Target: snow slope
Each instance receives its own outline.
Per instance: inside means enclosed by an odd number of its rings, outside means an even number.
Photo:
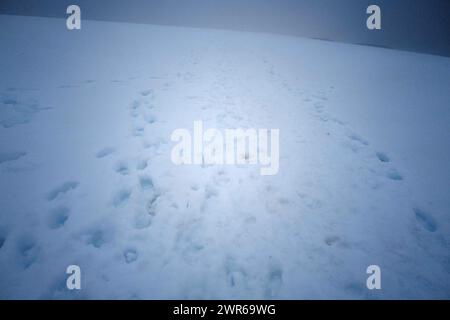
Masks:
[[[142,25],[84,21],[80,31],[67,31],[63,19],[0,16],[0,298],[102,298],[186,298],[307,299],[450,298],[450,58],[276,35]],[[209,128],[280,128],[280,172],[274,176],[260,176],[258,166],[176,166],[170,161],[171,132],[178,128],[192,129],[194,120],[201,120]],[[82,290],[67,291],[65,270],[70,263],[82,267]],[[382,290],[366,289],[366,268],[373,263],[382,269]]]

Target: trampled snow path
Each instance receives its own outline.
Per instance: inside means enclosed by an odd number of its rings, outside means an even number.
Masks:
[[[450,297],[449,215],[450,211],[449,114],[450,59],[445,58],[272,35],[108,23],[86,21],[80,33],[67,33],[63,20],[0,16],[0,39],[9,46],[1,53],[0,97],[0,185],[2,190],[0,224],[0,298],[432,298]],[[175,166],[170,159],[172,131],[177,128],[192,129],[194,120],[201,120],[209,128],[280,128],[280,172],[274,176],[260,176],[258,166]],[[70,264],[79,264],[83,274],[82,291],[67,291],[65,268]],[[366,290],[366,268],[373,263],[382,268],[382,291]]]

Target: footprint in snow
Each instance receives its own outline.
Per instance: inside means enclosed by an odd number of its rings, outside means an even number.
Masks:
[[[388,157],[386,153],[382,152],[376,152],[376,155],[379,161],[384,162],[390,162],[390,158]]]
[[[156,193],[148,200],[146,208],[148,214],[153,217],[154,216],[156,215],[156,206],[160,197],[160,193]]]
[[[134,223],[133,227],[138,230],[144,229],[149,227],[151,224],[152,220],[152,216],[149,214],[145,212],[140,212],[136,214],[134,218]]]
[[[148,164],[148,160],[146,159],[145,159],[138,161],[138,163],[136,165],[136,169],[141,171],[147,168]]]
[[[247,274],[243,268],[236,263],[235,259],[231,257],[227,257],[226,261],[225,262],[225,267],[226,277],[228,282],[231,287],[242,287],[245,283],[245,279],[246,281]]]
[[[281,267],[279,264],[272,262],[269,267],[267,278],[266,297],[270,299],[271,298],[275,298],[278,296],[279,292],[280,291],[283,284],[283,271]]]
[[[139,183],[142,190],[153,189],[154,185],[153,186],[153,182],[151,178],[147,176],[141,176],[139,179]]]
[[[51,210],[48,217],[48,227],[51,229],[57,229],[63,227],[67,220],[68,220],[70,212],[69,208],[68,208],[64,206],[60,206]]]
[[[413,208],[414,213],[417,221],[424,229],[430,232],[435,232],[437,229],[437,223],[435,219],[427,212],[419,208]]]
[[[140,126],[136,126],[138,127],[134,127],[132,131],[132,135],[136,137],[140,137],[144,135],[145,128]]]
[[[156,116],[154,114],[150,113],[146,113],[145,115],[144,113],[144,119],[148,124],[152,124],[156,122]]]
[[[86,244],[91,245],[96,248],[101,248],[106,242],[105,233],[101,230],[97,229],[99,230],[94,230],[88,233],[87,238]]]
[[[116,168],[115,169],[116,173],[123,175],[127,175],[129,174],[129,170],[128,165],[124,162],[120,162],[116,164]]]
[[[17,244],[17,248],[19,256],[20,263],[24,269],[28,269],[31,265],[35,263],[39,256],[40,250],[34,238],[28,235],[25,235],[18,240]]]
[[[125,259],[125,261],[128,265],[129,264],[137,260],[138,256],[138,252],[136,250],[132,249],[126,249],[123,254]]]
[[[329,236],[325,238],[325,242],[328,246],[332,246],[334,245],[340,241],[340,238],[337,236]]]
[[[113,206],[117,208],[123,206],[129,199],[132,193],[130,189],[125,188],[120,190],[113,196],[112,202]]]
[[[357,142],[361,144],[366,146],[369,145],[368,141],[367,141],[363,138],[357,134],[355,133],[350,133],[346,136],[352,140]]]
[[[52,201],[65,194],[72,190],[73,190],[77,188],[79,183],[76,181],[67,181],[49,192],[46,197],[48,201]]]
[[[1,164],[6,162],[15,161],[25,156],[26,154],[26,152],[22,151],[17,151],[19,152],[14,152],[0,153],[0,164]]]
[[[387,173],[387,177],[392,180],[396,181],[400,181],[403,180],[403,177],[397,170],[393,169],[391,170]]]
[[[0,226],[0,249],[2,248],[7,239],[7,233],[6,228]]]
[[[148,90],[144,90],[140,92],[141,95],[145,97],[150,95],[152,92],[152,90],[150,89],[146,89]]]
[[[108,156],[114,153],[115,152],[115,148],[111,147],[106,147],[104,148],[99,150],[96,154],[96,158],[103,158]]]
[[[350,244],[345,241],[342,240],[341,237],[334,235],[333,235],[325,238],[325,244],[330,247],[337,246],[341,248],[349,248],[350,246]]]
[[[2,94],[0,92],[0,110],[3,110],[0,114],[0,125],[7,129],[21,124],[26,124],[32,121],[33,117],[38,113],[42,111],[52,109],[49,107],[41,107],[38,101],[32,98],[23,98],[10,93]]]

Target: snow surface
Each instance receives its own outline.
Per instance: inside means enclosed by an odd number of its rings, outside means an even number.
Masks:
[[[383,298],[450,298],[450,58],[276,35],[131,24],[83,21],[81,31],[67,31],[64,19],[0,16],[0,298],[138,298],[200,298],[293,299],[326,298],[374,299]],[[201,120],[209,128],[280,128],[280,172],[274,176],[260,176],[258,166],[175,166],[170,159],[170,133],[177,128],[192,129],[194,120]],[[82,290],[67,291],[65,270],[70,263],[82,267]],[[373,263],[382,269],[382,290],[366,289],[366,268]]]

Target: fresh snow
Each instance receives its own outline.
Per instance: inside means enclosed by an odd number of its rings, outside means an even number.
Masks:
[[[79,31],[67,31],[64,19],[0,16],[0,298],[74,299],[78,298],[195,299],[307,299],[450,298],[450,58],[278,35],[147,25],[85,21]],[[169,158],[174,143],[169,138],[175,128],[192,129],[195,120],[202,120],[206,128],[280,128],[280,167],[277,175],[261,176],[257,165],[174,165]],[[81,267],[82,289],[70,291],[66,288],[66,268],[73,263]],[[380,265],[382,277],[382,290],[366,289],[367,266]]]

